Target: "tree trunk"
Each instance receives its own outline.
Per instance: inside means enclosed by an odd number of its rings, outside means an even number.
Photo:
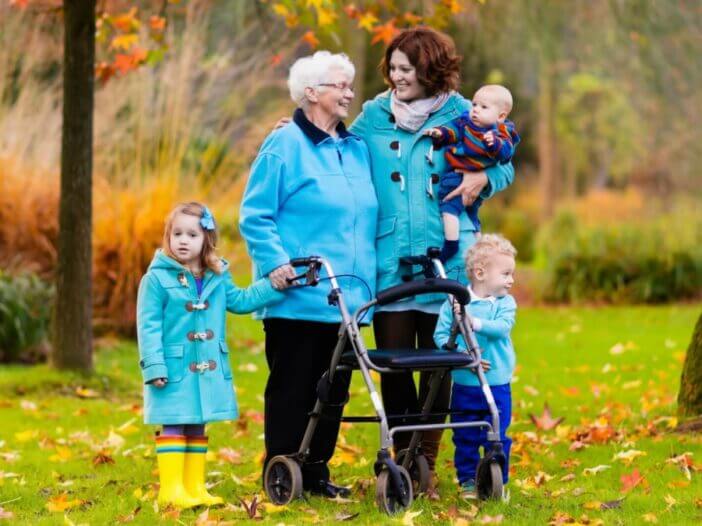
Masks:
[[[64,0],[65,34],[64,38],[63,111],[61,163],[61,193],[60,197],[56,304],[54,316],[52,364],[57,368],[90,371],[92,367],[92,265],[91,243],[92,223],[92,151],[94,87],[95,35],[95,0]]]
[[[555,92],[553,68],[546,57],[542,55],[539,76],[539,91],[537,103],[539,119],[537,130],[539,169],[539,181],[541,196],[541,209],[544,219],[548,219],[553,215],[557,193],[556,144],[554,128],[555,112]]]
[[[700,315],[693,333],[692,339],[688,348],[681,377],[678,399],[678,412],[680,416],[689,417],[702,416],[702,315]]]

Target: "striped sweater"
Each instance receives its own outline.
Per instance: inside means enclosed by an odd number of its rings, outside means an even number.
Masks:
[[[468,112],[464,112],[461,116],[453,120],[449,125],[437,127],[441,132],[441,138],[433,138],[434,147],[452,146],[445,151],[446,160],[453,169],[474,172],[481,171],[498,163],[503,164],[510,161],[520,140],[512,122],[507,120],[488,127],[480,127],[471,121]],[[484,134],[489,131],[495,131],[495,140],[491,147],[484,140]]]

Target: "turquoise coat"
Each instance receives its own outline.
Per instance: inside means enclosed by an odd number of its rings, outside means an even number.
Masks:
[[[265,140],[251,169],[240,211],[240,229],[254,264],[254,276],[267,276],[271,271],[297,257],[316,255],[326,257],[337,275],[347,275],[338,279],[347,306],[351,313],[371,299],[375,291],[376,268],[375,237],[377,226],[377,201],[370,174],[370,161],[365,143],[358,137],[347,132],[341,123],[337,129],[339,136],[337,140],[317,128],[298,109],[294,116],[294,122],[271,133]],[[330,282],[323,281],[315,287],[287,288],[284,301],[265,308],[260,315],[265,318],[281,318],[338,324],[341,319],[338,307],[328,304]]]
[[[235,419],[238,415],[228,348],[225,338],[226,311],[246,313],[283,298],[283,294],[274,290],[268,280],[260,280],[245,289],[239,289],[232,282],[227,262],[223,260],[224,270],[219,275],[207,269],[203,278],[202,294],[198,297],[194,277],[181,264],[158,250],[139,286],[137,309],[137,331],[140,363],[144,384],[144,421],[148,424],[200,424],[214,421]],[[168,378],[165,387],[158,388],[148,382],[158,378]]]
[[[431,138],[422,134],[428,128],[445,125],[471,108],[471,102],[458,94],[453,94],[441,109],[430,116],[422,128],[413,134],[396,127],[390,108],[389,91],[380,94],[374,100],[364,103],[362,111],[351,126],[350,131],[364,139],[369,150],[372,176],[379,204],[379,214],[376,241],[378,276],[377,286],[379,290],[402,283],[402,275],[408,275],[412,270],[399,264],[399,257],[425,254],[428,247],[441,247],[444,240],[443,227],[438,205],[439,175],[447,170],[448,166],[441,150],[434,152],[429,162]],[[465,251],[475,241],[475,228],[465,213],[460,218],[460,247],[457,255],[447,262],[446,267],[449,277],[466,282],[462,257]],[[514,171],[510,163],[487,168],[488,183],[481,194],[486,199],[507,187],[513,181]],[[421,303],[444,301],[445,295],[422,295],[415,299]]]

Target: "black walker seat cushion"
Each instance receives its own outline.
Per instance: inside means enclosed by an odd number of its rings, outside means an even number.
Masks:
[[[471,359],[467,353],[451,352],[435,349],[409,349],[387,350],[371,350],[367,354],[374,365],[385,368],[403,370],[451,369],[465,367],[471,364]],[[342,354],[341,363],[347,366],[358,368],[358,362],[354,351],[348,351]]]

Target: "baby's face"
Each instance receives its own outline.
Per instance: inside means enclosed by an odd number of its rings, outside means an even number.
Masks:
[[[506,114],[504,111],[503,106],[497,98],[486,90],[478,90],[475,94],[472,100],[472,107],[470,113],[470,118],[473,123],[482,127],[488,127],[505,120]]]

